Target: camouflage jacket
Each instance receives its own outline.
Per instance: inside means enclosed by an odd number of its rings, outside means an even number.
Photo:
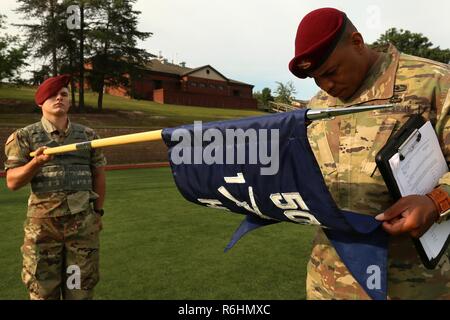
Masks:
[[[78,213],[89,208],[89,203],[99,197],[94,191],[78,191],[64,192],[40,192],[39,193],[31,192],[28,202],[28,217],[41,218],[55,217]],[[14,131],[14,133],[8,138],[5,147],[6,160],[5,165],[5,170],[23,166],[31,160],[29,153],[33,151],[31,147],[32,143],[29,130],[30,126]],[[69,136],[74,125],[69,121],[66,131],[60,133],[53,124],[43,117],[41,121],[43,128],[50,138],[59,144],[64,144],[65,138]],[[106,165],[106,160],[101,150],[95,149],[91,151],[90,168],[102,167]],[[90,128],[84,127],[85,133],[88,140],[99,139],[98,135]]]
[[[343,107],[360,104],[369,105],[389,103],[396,103],[398,107],[338,117],[332,120],[315,122],[308,128],[308,138],[330,192],[340,208],[370,215],[378,215],[394,203],[376,166],[375,156],[391,135],[407,120],[409,115],[420,113],[434,125],[440,128],[438,136],[446,159],[450,161],[450,123],[448,116],[450,97],[446,100],[450,85],[450,66],[426,59],[399,53],[395,47],[390,46],[380,57],[371,69],[363,84],[351,100],[344,102],[321,91],[310,101],[310,108]],[[435,270],[428,270],[423,267],[409,236],[392,237],[389,250],[388,293],[390,298],[427,298],[450,297],[450,266],[447,255],[441,260],[440,267]],[[319,231],[314,242],[312,255],[308,269],[308,276],[314,278],[312,282],[332,292],[335,298],[368,298],[356,290],[346,290],[359,286],[342,263],[323,232]],[[450,190],[450,173],[441,178],[440,183]]]

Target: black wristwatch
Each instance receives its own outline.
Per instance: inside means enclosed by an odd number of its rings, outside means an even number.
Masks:
[[[104,214],[104,209],[94,209],[94,210],[96,213],[101,215],[102,217]]]

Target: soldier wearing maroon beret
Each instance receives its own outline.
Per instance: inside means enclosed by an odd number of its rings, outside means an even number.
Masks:
[[[57,299],[92,299],[93,290],[99,279],[99,233],[102,227],[101,217],[105,193],[105,180],[104,167],[107,161],[100,150],[86,150],[53,156],[45,155],[44,150],[49,147],[97,139],[98,137],[92,129],[72,122],[68,119],[69,103],[69,92],[67,87],[70,80],[68,74],[47,79],[38,88],[35,95],[35,102],[42,109],[42,120],[16,131],[8,139],[5,146],[6,159],[5,166],[7,187],[11,190],[16,190],[28,184],[32,185],[28,204],[27,218],[24,227],[25,235],[23,245],[21,249],[23,257],[22,279],[28,290],[30,299],[36,300]],[[30,157],[31,151],[36,151],[36,157]]]
[[[316,121],[308,127],[308,137],[323,174],[326,183],[338,206],[343,209],[370,215],[383,222],[382,227],[391,235],[388,265],[388,295],[390,299],[450,299],[450,264],[448,254],[444,255],[435,270],[428,270],[423,266],[410,237],[417,238],[424,234],[433,223],[441,220],[444,213],[436,202],[437,194],[449,196],[450,190],[450,173],[441,176],[436,190],[427,195],[415,195],[404,197],[396,202],[390,196],[383,179],[376,166],[374,157],[388,139],[411,115],[420,113],[434,125],[446,159],[450,161],[450,123],[448,114],[450,107],[450,66],[441,63],[401,53],[392,45],[374,50],[365,45],[363,38],[344,12],[331,8],[321,8],[308,13],[299,24],[295,41],[295,52],[288,69],[298,78],[313,78],[321,90],[310,101],[308,108],[328,108],[390,103],[398,105],[388,111],[374,111],[339,117],[330,121]],[[308,267],[307,290],[307,299],[370,299],[367,294],[352,276],[323,232],[318,230]]]

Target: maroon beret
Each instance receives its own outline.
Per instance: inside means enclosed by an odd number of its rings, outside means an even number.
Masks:
[[[65,74],[58,76],[49,78],[44,81],[38,88],[35,94],[35,101],[37,105],[41,105],[48,99],[55,95],[64,87],[68,87],[70,80],[70,75]]]
[[[307,78],[306,71],[310,72],[319,67],[323,64],[333,51],[340,39],[345,27],[347,19],[345,13],[333,8],[320,8],[309,13],[303,18],[298,27],[295,42],[295,57],[289,62],[289,70],[296,76],[300,78]],[[300,68],[298,64],[305,64]]]

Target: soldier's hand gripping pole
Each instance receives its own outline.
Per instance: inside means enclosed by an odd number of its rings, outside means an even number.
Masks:
[[[163,130],[155,130],[146,132],[125,135],[100,139],[78,143],[49,148],[44,151],[44,154],[48,155],[65,153],[80,150],[87,150],[97,148],[143,142],[163,140],[161,134]],[[394,106],[393,104],[384,104],[386,105],[362,106],[342,108],[318,109],[309,109],[306,114],[306,117],[311,121],[335,117],[336,116],[387,108]],[[34,157],[36,153],[31,151],[30,156]]]

